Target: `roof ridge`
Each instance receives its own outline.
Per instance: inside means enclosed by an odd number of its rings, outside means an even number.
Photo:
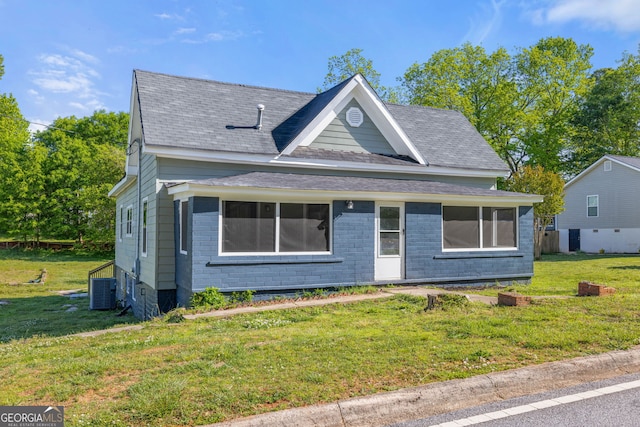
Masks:
[[[202,78],[182,76],[173,74],[155,72],[139,69],[132,70],[136,73],[140,72],[153,75],[157,75],[185,80],[197,81],[225,85],[230,86],[273,91],[287,93],[316,96],[319,93],[300,91],[285,89],[263,86],[244,84],[228,82],[217,80]]]

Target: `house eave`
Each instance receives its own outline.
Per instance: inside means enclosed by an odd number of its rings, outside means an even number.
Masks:
[[[128,188],[136,181],[137,177],[136,175],[131,175],[127,174],[126,176],[122,178],[119,182],[115,184],[113,188],[109,191],[108,196],[111,197],[117,197]]]
[[[206,197],[239,198],[255,201],[268,201],[279,200],[302,201],[359,200],[393,201],[435,203],[444,203],[466,205],[475,205],[482,204],[488,206],[530,206],[543,200],[542,196],[535,195],[489,196],[442,194],[410,193],[370,191],[307,190],[254,187],[238,187],[206,185],[188,182],[168,187],[168,194],[176,200],[183,200],[190,197]]]
[[[455,176],[467,178],[502,178],[508,175],[508,170],[484,169],[464,169],[440,166],[408,165],[404,166],[369,163],[363,163],[317,159],[289,158],[284,159],[278,156],[267,154],[256,154],[224,152],[157,146],[145,144],[144,149],[144,154],[151,154],[161,158],[225,163],[276,166],[306,169],[312,168],[322,170],[361,171],[411,174],[424,175]]]

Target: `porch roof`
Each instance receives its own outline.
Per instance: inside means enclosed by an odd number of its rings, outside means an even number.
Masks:
[[[209,196],[252,195],[250,194],[308,197],[314,195],[318,197],[332,197],[346,199],[401,200],[409,201],[418,200],[456,200],[481,203],[488,201],[529,205],[542,201],[542,196],[458,185],[454,184],[431,181],[361,177],[282,173],[251,172],[245,174],[168,184],[169,194],[177,198],[196,195]]]

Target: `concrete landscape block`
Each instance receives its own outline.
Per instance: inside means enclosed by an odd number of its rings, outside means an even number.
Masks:
[[[511,306],[522,306],[530,304],[532,298],[529,296],[522,295],[516,292],[499,292],[498,295],[498,305]]]
[[[589,282],[584,281],[579,283],[578,292],[578,296],[601,296],[613,294],[615,293],[615,288],[600,284],[596,284]]]

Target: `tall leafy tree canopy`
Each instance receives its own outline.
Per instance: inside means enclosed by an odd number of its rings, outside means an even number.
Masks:
[[[128,125],[128,114],[97,111],[91,116],[83,118],[70,117],[57,119],[49,129],[36,133],[35,144],[45,149],[47,159],[43,165],[43,172],[46,178],[44,186],[48,196],[43,222],[47,233],[51,237],[67,238],[71,237],[80,242],[86,239],[104,242],[113,240],[115,202],[107,196],[108,192],[121,177],[124,167]]]
[[[24,167],[34,161],[31,155],[30,135],[28,129],[29,123],[23,118],[16,100],[12,95],[0,94],[0,183],[0,201],[0,234],[19,234],[30,233],[29,228],[33,226],[31,212],[31,189],[26,181],[29,170]],[[3,58],[0,54],[0,79],[4,73]]]
[[[364,76],[372,87],[384,101],[395,103],[399,102],[399,92],[395,89],[380,85],[380,78],[381,74],[374,69],[373,62],[362,55],[362,49],[353,48],[340,56],[333,56],[328,59],[328,72],[324,80],[323,86],[320,90],[326,90],[349,78],[358,73]]]
[[[609,68],[596,70],[593,74],[594,86],[578,103],[577,110],[571,121],[574,128],[567,156],[567,173],[571,176],[576,175],[604,155],[609,154],[632,156],[640,156],[640,56],[625,53],[616,69]]]
[[[576,98],[588,92],[590,85],[589,73],[592,50],[588,45],[577,45],[573,40],[557,37],[543,39],[529,48],[521,49],[512,56],[503,47],[490,54],[484,48],[467,43],[460,47],[438,51],[425,63],[412,65],[401,79],[410,103],[458,110],[468,118],[508,165],[513,175],[525,164],[540,164],[553,171],[561,170],[561,158],[569,130],[569,119],[576,109]]]

